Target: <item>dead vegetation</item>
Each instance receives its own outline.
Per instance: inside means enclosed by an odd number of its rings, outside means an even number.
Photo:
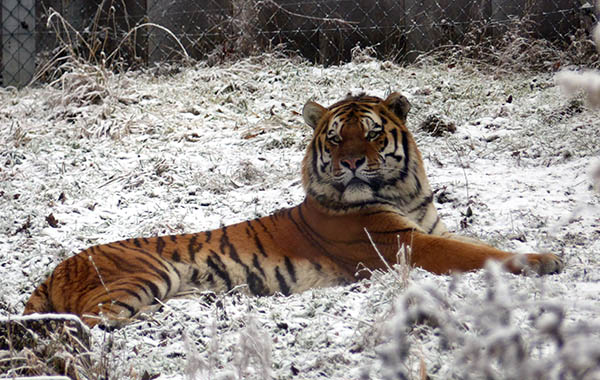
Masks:
[[[436,362],[436,355],[424,357],[422,346],[439,344],[442,359],[454,357],[457,376],[468,372],[501,379],[498,367],[523,378],[539,376],[548,368],[553,368],[566,378],[590,378],[598,373],[598,369],[578,359],[599,359],[598,353],[591,348],[579,352],[578,343],[592,341],[585,334],[598,334],[595,323],[568,324],[560,306],[530,302],[523,304],[493,290],[502,287],[502,278],[493,273],[485,279],[487,298],[466,289],[457,296],[442,293],[430,286],[413,287],[415,275],[406,263],[407,251],[403,246],[399,251],[399,266],[391,265],[389,274],[373,273],[372,282],[359,284],[334,294],[349,297],[370,287],[374,290],[364,303],[375,312],[351,325],[357,332],[350,346],[342,349],[353,354],[364,351],[381,359],[383,379],[424,378],[428,372],[434,374],[444,364]],[[77,122],[80,133],[92,140],[108,136],[118,139],[131,133],[130,125],[111,116],[115,105],[129,105],[136,101],[138,94],[128,92],[129,80],[117,72],[124,67],[118,53],[102,53],[102,32],[92,29],[96,42],[87,44],[64,38],[64,49],[38,79],[61,91],[47,101],[51,108],[62,108],[60,118]],[[433,58],[451,65],[491,65],[501,71],[528,70],[553,70],[569,64],[596,64],[598,56],[585,31],[576,35],[561,48],[534,38],[528,31],[528,21],[516,21],[499,45],[473,29],[469,37],[471,44],[449,46],[423,56],[421,63]],[[2,372],[8,376],[65,374],[78,379],[114,378],[110,352],[113,340],[109,336],[92,358],[86,352],[88,345],[69,328],[60,328],[47,339],[35,333],[38,344],[16,342],[14,330],[1,334],[8,338],[2,352]],[[241,344],[229,376],[243,378],[253,367],[261,378],[267,378],[273,373],[274,354],[268,336],[247,312],[242,318],[215,317],[215,323],[229,324],[227,333],[237,336],[236,344],[247,338],[254,343]],[[217,346],[220,342],[226,347],[225,338],[219,338],[215,327],[206,352],[197,352],[204,344],[197,338],[186,341],[187,375],[223,374],[228,363]],[[213,185],[203,183],[197,187],[218,192],[263,181],[265,172],[248,160],[244,160],[232,174],[235,183],[218,173],[214,177],[224,177]],[[117,179],[125,191],[143,186],[143,176],[168,176],[178,162],[155,161],[145,171],[138,168]],[[296,335],[301,329],[291,325],[297,321],[287,316],[270,317],[280,324],[269,333],[277,338],[280,352],[286,335]],[[313,320],[332,315],[340,320],[349,318],[344,305],[336,307],[328,314],[320,309],[326,300],[337,296],[313,297],[317,313],[301,315]],[[326,336],[292,340],[297,345],[303,344],[313,352],[331,343]],[[31,139],[17,121],[12,131],[13,146],[22,148]],[[312,366],[290,363],[286,373],[303,374],[317,372],[319,361]],[[168,344],[168,325],[161,330],[155,326],[162,322],[154,323],[149,339]],[[532,322],[524,330],[511,309],[526,307]],[[580,101],[576,100],[565,111],[559,110],[558,120],[583,112]],[[39,230],[27,217],[16,231],[38,234]],[[62,30],[61,35],[71,29],[56,14],[53,19]],[[545,361],[534,360],[546,348],[551,354]],[[263,74],[234,79],[249,83]],[[250,97],[249,92],[235,89],[235,97]],[[138,373],[131,378],[149,379],[156,375]],[[155,69],[159,76],[171,75],[175,71]],[[247,309],[257,307],[261,300],[247,301]],[[335,81],[325,77],[322,88],[331,87]],[[437,134],[439,121],[427,119],[435,127],[430,133]],[[257,81],[256,88],[269,87],[275,84]],[[282,138],[273,148],[281,149],[288,145]],[[508,329],[510,334],[496,337],[493,332]],[[71,114],[71,109],[80,110],[88,107],[85,113]],[[450,285],[452,291],[461,286],[457,280]],[[358,59],[368,63],[372,58],[357,55]],[[401,295],[394,308],[389,307],[397,295]],[[33,337],[32,327],[21,335]],[[600,175],[595,173],[594,186],[598,187]],[[215,77],[223,76],[230,69],[224,68]],[[388,343],[387,350],[378,350],[381,343]],[[244,326],[238,333],[232,326],[236,324]],[[414,366],[419,368],[419,375],[414,376]],[[298,136],[290,142],[300,145]],[[130,347],[116,347],[115,350],[128,350]],[[290,110],[277,108],[282,114]],[[392,327],[385,326],[392,318]],[[0,177],[9,172],[4,168]],[[121,366],[119,373],[128,371]],[[499,309],[503,315],[495,316]],[[257,66],[266,64],[259,60]],[[464,316],[471,316],[466,323]],[[277,374],[284,372],[278,367]]]
[[[417,62],[424,64],[433,60],[437,62],[443,62],[449,66],[462,65],[468,64],[474,67],[485,67],[499,73],[538,71],[553,72],[568,66],[579,66],[598,67],[600,56],[590,35],[591,29],[590,23],[582,19],[579,27],[573,34],[566,36],[560,40],[551,41],[538,37],[535,32],[536,23],[526,16],[521,18],[512,18],[504,24],[480,22],[472,23],[465,34],[457,41],[443,45],[423,54],[417,58]]]
[[[90,359],[90,334],[88,328],[81,323],[78,318],[59,316],[33,317],[17,317],[5,319],[0,319],[0,371],[4,375],[13,377],[18,376],[65,375],[72,379],[90,379],[103,377],[98,371],[105,372],[96,366]]]

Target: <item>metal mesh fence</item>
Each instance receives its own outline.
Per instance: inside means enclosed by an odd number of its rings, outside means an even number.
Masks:
[[[348,61],[355,46],[371,47],[373,53],[380,57],[398,60],[412,60],[419,54],[443,46],[475,43],[482,38],[500,38],[516,20],[527,20],[532,27],[527,31],[534,37],[556,42],[567,42],[579,30],[588,30],[595,20],[594,7],[584,0],[280,0],[209,0],[205,1],[177,0],[166,1],[150,0],[2,0],[2,84],[24,85],[35,70],[65,55],[72,54],[105,64],[142,65],[187,57],[212,61],[251,54],[275,48],[299,54],[313,61],[327,65]]]
[[[29,82],[35,71],[35,63],[34,58],[36,51],[36,42],[34,33],[35,21],[35,13],[34,0],[9,1],[3,0],[0,7],[2,16],[1,32],[2,36],[1,40],[2,54],[0,64],[2,68],[2,78],[3,82],[11,83],[16,86],[24,86]]]

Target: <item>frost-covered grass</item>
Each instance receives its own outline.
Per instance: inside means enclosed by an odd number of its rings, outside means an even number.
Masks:
[[[592,174],[597,169],[600,146],[599,112],[588,109],[581,99],[564,97],[555,86],[551,74],[496,74],[463,66],[426,65],[404,68],[387,62],[369,61],[324,69],[301,61],[265,56],[217,66],[149,70],[118,75],[81,65],[50,87],[0,92],[0,269],[0,316],[20,314],[31,292],[61,260],[86,247],[129,237],[200,231],[267,214],[302,201],[299,167],[311,131],[298,115],[308,98],[327,105],[354,91],[383,96],[392,89],[406,94],[413,105],[408,122],[422,151],[441,215],[451,229],[466,235],[477,236],[501,248],[520,252],[553,251],[563,256],[567,266],[562,274],[544,277],[519,277],[493,269],[454,277],[434,275],[414,268],[408,276],[408,285],[395,273],[375,273],[372,279],[351,286],[316,290],[296,295],[253,298],[236,291],[226,295],[201,295],[169,301],[159,310],[117,331],[93,330],[95,358],[111,379],[141,379],[160,374],[159,379],[318,379],[416,379],[481,378],[600,379],[600,198]],[[457,125],[457,133],[436,138],[418,129],[420,123],[432,114]]]

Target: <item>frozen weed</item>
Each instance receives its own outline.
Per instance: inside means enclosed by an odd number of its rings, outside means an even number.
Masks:
[[[600,374],[600,347],[597,343],[599,337],[597,321],[581,322],[575,325],[567,323],[563,306],[552,302],[525,301],[523,296],[509,288],[504,278],[509,275],[502,273],[497,265],[489,265],[486,274],[486,288],[483,294],[473,290],[461,289],[460,280],[448,291],[468,292],[458,301],[427,285],[414,285],[398,298],[390,344],[381,352],[385,379],[408,379],[411,373],[410,356],[419,353],[412,347],[430,344],[432,340],[437,342],[438,348],[452,362],[441,376],[445,378],[475,379],[479,378],[496,379],[593,379]],[[425,354],[430,373],[439,371],[439,364]]]
[[[272,360],[271,355],[271,338],[268,333],[259,327],[256,318],[249,313],[246,318],[246,327],[240,332],[239,341],[239,350],[237,353],[235,361],[236,366],[236,370],[239,380],[246,379],[246,373],[251,366],[252,358],[255,366],[254,371],[258,373],[261,379],[267,380],[271,378],[271,365]]]
[[[499,277],[523,296],[499,310],[508,326],[492,318],[497,301],[487,301],[484,273],[469,274],[449,285],[449,277],[433,276],[412,268],[406,282],[391,262],[392,273],[374,272],[369,281],[285,297],[262,297],[251,300],[259,326],[271,335],[272,377],[308,379],[391,378],[402,371],[410,378],[422,377],[421,357],[431,378],[452,378],[459,368],[460,342],[482,341],[481,357],[500,362],[501,355],[487,346],[524,349],[526,357],[557,358],[556,325],[564,343],[558,362],[585,368],[580,362],[593,360],[591,339],[581,332],[575,340],[572,330],[587,326],[590,338],[597,334],[598,267],[597,214],[568,216],[578,202],[598,204],[598,193],[589,191],[590,177],[586,170],[595,166],[600,136],[596,115],[583,106],[568,117],[548,119],[556,110],[570,109],[546,74],[513,74],[497,77],[470,67],[435,64],[421,67],[404,67],[372,61],[325,68],[269,55],[237,61],[234,65],[184,67],[168,76],[128,73],[134,101],[119,102],[120,93],[128,93],[112,70],[93,72],[100,85],[108,89],[98,103],[75,98],[64,109],[59,101],[55,109],[44,101],[55,88],[34,88],[0,95],[2,106],[0,117],[8,127],[13,119],[22,132],[0,127],[0,136],[9,143],[1,148],[0,227],[7,237],[0,240],[2,315],[19,313],[32,289],[61,259],[92,244],[160,233],[161,226],[177,226],[177,232],[193,232],[215,228],[224,223],[240,221],[303,201],[298,171],[310,131],[298,114],[309,97],[326,104],[342,97],[351,89],[382,96],[390,85],[407,95],[414,106],[408,128],[414,128],[430,114],[446,115],[456,122],[457,133],[447,136],[450,145],[421,131],[414,130],[434,188],[445,189],[452,200],[439,205],[441,217],[452,227],[458,226],[467,207],[464,188],[466,171],[474,217],[469,230],[480,236],[500,236],[496,246],[530,252],[548,239],[542,234],[564,218],[551,240],[552,248],[570,258],[564,274],[543,278],[555,291],[542,297],[536,278]],[[148,321],[133,323],[113,333],[113,343],[94,346],[95,359],[104,351],[114,379],[139,379],[145,370],[171,379],[185,379],[186,354],[180,329],[187,331],[199,354],[213,371],[213,378],[238,378],[235,351],[246,328],[247,307],[228,295],[223,297],[228,319],[199,307],[200,300],[187,300],[176,312],[156,311]],[[421,307],[422,323],[399,331],[385,322],[399,319],[404,311],[393,300],[409,290],[414,302],[404,304],[408,311]],[[410,346],[394,346],[384,366],[376,354],[381,343],[395,337]],[[263,371],[254,355],[244,369],[247,379],[260,379]],[[264,176],[255,176],[254,170],[241,170],[234,186],[230,180],[241,162],[251,162]],[[552,300],[564,310],[564,319],[554,312],[539,314],[545,301]],[[296,129],[273,128],[271,111]],[[43,218],[52,213],[65,224],[52,229]],[[498,233],[512,228],[527,239],[512,240]],[[245,125],[255,127],[260,136],[244,139]],[[496,325],[514,333],[506,338],[492,333]],[[266,149],[267,142],[282,139],[282,129],[286,142]],[[403,363],[394,352],[407,348],[408,356]],[[109,136],[127,124],[118,142]],[[417,282],[427,289],[420,298],[415,292]],[[190,321],[186,330],[176,321],[179,316]],[[230,93],[215,95],[235,82]],[[566,149],[573,154],[568,161],[561,156]],[[213,317],[218,325],[215,334],[210,330]],[[471,319],[488,318],[477,326]],[[479,367],[465,359],[467,369]],[[495,370],[509,364],[491,363]],[[67,196],[64,203],[57,201],[62,192]],[[172,300],[167,304],[171,307],[184,300]],[[516,359],[507,354],[505,363]]]
[[[485,66],[497,73],[509,73],[521,71],[539,71],[556,70],[562,67],[574,64],[597,64],[598,55],[584,25],[567,40],[553,42],[537,37],[535,32],[536,24],[527,16],[511,18],[507,23],[501,23],[488,21],[471,24],[461,41],[441,46],[418,57],[416,61],[426,64],[432,60],[445,62],[450,65],[469,65],[475,67]]]
[[[223,367],[223,360],[219,353],[222,348],[222,338],[219,337],[216,319],[213,319],[211,326],[211,338],[203,354],[199,353],[194,342],[184,332],[184,345],[187,357],[185,369],[186,379],[191,380],[228,379],[236,379],[240,380],[254,378],[267,380],[272,378],[271,338],[268,333],[258,326],[258,320],[249,312],[243,319],[245,326],[238,332],[238,341],[234,349],[232,360]]]
[[[102,67],[80,62],[71,62],[65,64],[66,72],[58,79],[50,83],[50,86],[56,86],[61,89],[61,93],[57,94],[54,98],[49,100],[49,104],[52,106],[60,105],[66,107],[70,105],[78,106],[96,104],[100,104],[111,94],[110,83],[112,73],[110,73]]]
[[[379,250],[367,229],[365,228],[364,230],[370,241],[372,246],[382,262],[387,271],[392,274],[399,289],[406,289],[409,283],[411,269],[412,267],[410,263],[411,257],[411,252],[410,247],[400,242],[400,238],[398,235],[398,250],[396,254],[396,263],[389,263]]]
[[[579,72],[566,70],[559,73],[555,76],[555,81],[564,91],[567,95],[572,96],[582,91],[586,96],[588,103],[593,107],[600,108],[600,72],[596,71],[587,71]],[[596,49],[600,54],[600,24],[597,24],[594,28],[592,34]],[[597,3],[597,8],[600,9],[600,0]]]
[[[111,368],[100,361],[95,360],[95,354],[90,351],[90,341],[89,330],[75,317],[57,316],[55,317],[44,317],[37,319],[32,317],[0,319],[0,370],[3,375],[10,377],[51,375],[61,379],[66,378],[88,380],[101,378],[113,379]]]

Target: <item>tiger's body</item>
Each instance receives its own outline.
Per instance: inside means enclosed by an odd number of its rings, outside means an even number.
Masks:
[[[374,244],[388,263],[396,263],[400,243],[410,247],[410,264],[440,274],[480,269],[489,259],[503,262],[508,271],[519,273],[526,267],[540,274],[558,272],[562,267],[561,259],[552,254],[516,255],[481,244],[462,241],[450,235],[437,213],[420,154],[405,124],[410,105],[403,95],[393,93],[385,100],[367,96],[350,97],[327,108],[312,102],[305,104],[303,118],[315,131],[303,162],[302,174],[306,197],[300,205],[280,211],[272,215],[201,233],[130,239],[91,247],[60,263],[48,279],[35,290],[26,305],[24,313],[47,312],[77,313],[90,327],[99,323],[120,324],[134,316],[144,307],[191,289],[223,292],[244,284],[251,294],[262,296],[279,292],[287,295],[313,288],[349,283],[369,275],[370,271],[356,271],[359,266],[372,270],[385,268],[386,264],[373,248]]]

